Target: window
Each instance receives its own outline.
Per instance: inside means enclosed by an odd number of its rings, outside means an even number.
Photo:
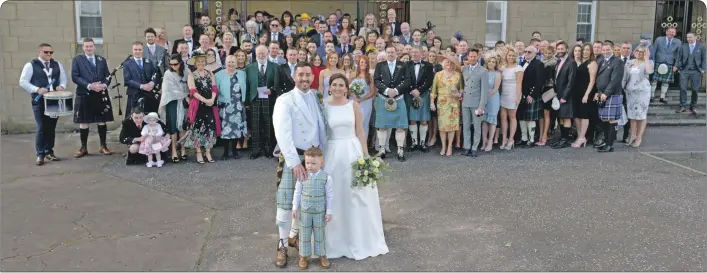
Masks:
[[[487,47],[493,47],[497,41],[504,41],[506,33],[506,17],[507,1],[487,1],[486,12],[486,27],[485,42]]]
[[[588,0],[579,0],[578,5],[577,30],[577,39],[582,38],[586,41],[590,42],[594,40],[594,28],[596,16],[596,1]]]
[[[77,27],[76,25],[78,43],[80,44],[84,38],[93,38],[96,44],[102,44],[103,33],[102,30],[102,14],[101,1],[89,0],[91,1],[75,1],[76,9],[76,19]]]

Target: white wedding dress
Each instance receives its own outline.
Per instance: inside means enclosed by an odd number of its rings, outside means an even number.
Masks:
[[[325,232],[327,258],[334,258],[346,257],[359,260],[388,253],[388,248],[385,241],[378,191],[376,187],[351,188],[352,175],[351,164],[363,155],[361,144],[355,133],[355,118],[353,112],[353,100],[342,106],[325,106],[329,125],[324,167],[325,172],[333,177],[333,203],[332,220],[327,224]]]

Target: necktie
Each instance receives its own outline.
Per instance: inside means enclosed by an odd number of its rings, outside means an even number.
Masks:
[[[668,50],[670,48],[671,40],[672,39],[668,39],[667,46]]]
[[[394,73],[394,63],[389,62],[388,66],[389,65],[390,74],[393,75]]]
[[[415,67],[416,66],[418,66],[422,63],[420,62],[414,62]]]
[[[143,69],[142,60],[140,59],[138,59],[137,62],[139,69],[141,70]]]
[[[260,72],[261,74],[265,74],[265,66],[266,65],[262,64],[260,66]]]
[[[319,41],[320,39],[320,46],[324,46],[323,34],[321,33],[319,34],[320,38]]]
[[[556,74],[556,78],[559,75],[560,71],[565,60],[566,59],[561,59],[561,60],[558,66],[557,65]]]
[[[273,32],[271,40],[273,41],[277,41],[276,36],[275,32],[274,34]]]
[[[471,73],[473,72],[473,68],[475,68],[473,66],[469,66],[468,68],[468,72]]]
[[[49,64],[49,62],[47,61],[43,64],[45,65],[45,69],[48,71],[50,69]]]
[[[690,54],[692,54],[694,49],[694,44],[692,45],[690,45]]]
[[[96,67],[95,59],[92,57],[90,57],[89,60],[94,67]]]
[[[347,53],[347,48],[348,46],[346,45],[342,45],[342,53],[345,54]]]
[[[290,75],[293,79],[295,70],[294,68],[294,65],[292,64],[289,65],[290,69]]]

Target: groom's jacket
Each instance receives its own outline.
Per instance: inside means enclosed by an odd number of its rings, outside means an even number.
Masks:
[[[285,93],[278,97],[275,104],[273,112],[273,122],[276,140],[285,159],[286,167],[293,168],[302,162],[296,149],[305,150],[314,146],[324,148],[326,137],[325,121],[321,111],[321,104],[316,105],[312,111],[307,103],[310,99],[312,103],[317,104],[318,100],[314,91],[303,93],[296,88],[289,92]]]

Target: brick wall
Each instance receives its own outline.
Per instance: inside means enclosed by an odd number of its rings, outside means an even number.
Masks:
[[[28,94],[18,86],[19,75],[25,63],[37,56],[36,48],[39,43],[46,42],[52,45],[55,52],[54,58],[63,64],[66,71],[70,73],[71,59],[81,51],[76,39],[75,5],[74,1],[7,1],[0,8],[0,34],[2,38],[0,49],[3,64],[0,68],[0,103],[1,127],[3,133],[18,133],[34,131],[35,126]],[[166,27],[169,40],[180,38],[182,26],[189,22],[189,1],[102,1],[103,31],[104,44],[100,46],[100,51],[107,60],[110,68],[115,68],[131,51],[131,43],[136,40],[144,41],[143,32],[147,27]],[[71,117],[62,117],[59,121],[58,130],[71,130],[77,127],[72,121]],[[114,116],[118,121],[117,108],[118,100],[114,100]],[[67,76],[69,83],[68,90],[74,90],[74,85]],[[114,122],[108,126],[112,129],[119,126],[119,122]],[[122,83],[122,70],[115,75]],[[125,96],[125,90],[122,86],[121,93]]]

